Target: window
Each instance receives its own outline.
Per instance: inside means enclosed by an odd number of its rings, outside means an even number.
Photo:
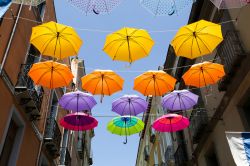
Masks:
[[[13,108],[12,108],[10,112],[9,120],[7,124],[7,126],[4,132],[3,139],[5,140],[2,140],[3,144],[2,145],[4,146],[0,146],[0,165],[16,165],[16,163],[19,153],[20,147],[22,140],[24,132],[24,128],[25,124],[22,119],[18,112]]]
[[[39,5],[38,6],[38,10],[41,20],[43,21],[45,13],[46,3],[44,2]]]
[[[58,108],[58,98],[55,91],[54,90],[51,104],[50,115],[50,117],[55,119],[56,120]]]

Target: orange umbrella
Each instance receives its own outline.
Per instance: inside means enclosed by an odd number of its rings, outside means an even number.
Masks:
[[[41,85],[43,86],[51,89],[60,87],[65,86],[66,86],[72,81],[73,77],[74,77],[69,68],[69,67],[64,64],[59,63],[51,61],[48,61],[44,62],[34,63],[28,74],[32,79],[36,85]]]
[[[122,90],[123,85],[124,81],[121,77],[111,70],[96,70],[91,73],[81,78],[82,82],[82,88],[90,92],[94,95],[100,95],[103,97],[104,95],[108,95],[109,96],[118,91]]]
[[[186,85],[198,87],[202,87],[213,84],[217,83],[225,74],[223,65],[206,61],[206,62],[201,63],[193,65],[191,67],[182,77]]]
[[[163,71],[148,71],[135,78],[134,83],[134,90],[136,90],[146,96],[150,95],[157,96],[161,96],[166,93],[170,91],[174,90],[175,82],[176,84],[176,79],[169,75]]]

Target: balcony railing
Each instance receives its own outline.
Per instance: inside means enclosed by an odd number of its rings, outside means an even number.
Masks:
[[[199,109],[201,110],[194,109],[196,110],[193,110],[191,115],[190,118],[190,128],[192,136],[193,142],[195,144],[197,144],[199,141],[204,131],[204,130],[208,123],[208,117],[207,113],[205,109]]]
[[[226,72],[226,76],[223,78],[219,84],[219,87],[218,87],[220,91],[224,91],[227,90],[227,87],[230,82],[232,77],[234,76],[242,61],[242,60],[246,55],[243,48],[241,44],[241,42],[237,33],[237,31],[228,31],[225,36],[223,42],[218,49],[216,57],[219,58],[224,66],[225,72]]]
[[[70,153],[67,147],[62,147],[60,151],[61,151],[60,156],[60,164],[66,166],[71,166],[71,158]]]
[[[185,149],[185,144],[183,143],[179,145],[174,155],[175,160],[175,164],[176,166],[180,166],[185,165],[186,161],[187,163],[187,158],[185,154],[185,150],[184,147]]]
[[[24,2],[22,3],[26,5],[37,6],[43,2],[47,1],[45,0],[13,0],[13,4],[14,3],[22,4],[20,3]]]
[[[44,137],[44,144],[47,151],[51,157],[52,158],[57,158],[59,155],[60,147],[61,137],[61,133],[57,123],[55,119],[53,118],[47,118],[46,123],[46,125]]]
[[[41,87],[35,86],[32,80],[28,75],[28,73],[32,65],[30,64],[25,64],[21,65],[20,71],[18,75],[18,80],[16,85],[15,86],[15,96],[16,96],[19,103],[24,109],[25,111],[29,116],[32,121],[40,116],[40,111],[42,100],[43,92],[43,88]]]
[[[85,141],[85,136],[83,133],[82,137],[78,137],[77,146],[77,151],[80,159],[83,159],[84,158],[84,154],[85,146],[84,147],[85,142],[84,139]]]
[[[71,158],[68,148],[66,150],[65,161],[65,165],[67,166],[71,166]]]

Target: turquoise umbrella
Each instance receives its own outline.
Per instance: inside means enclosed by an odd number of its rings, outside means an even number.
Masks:
[[[109,122],[107,126],[107,130],[111,132],[113,134],[119,135],[121,136],[125,136],[126,139],[124,143],[125,145],[127,142],[127,136],[132,135],[138,133],[144,129],[144,124],[142,120],[134,116],[119,116],[121,117],[116,117]]]

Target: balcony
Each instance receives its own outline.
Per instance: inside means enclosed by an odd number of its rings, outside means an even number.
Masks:
[[[156,139],[156,135],[155,134],[151,134],[150,138],[150,142],[153,144],[154,144]]]
[[[44,145],[48,153],[53,159],[58,157],[59,155],[60,147],[61,137],[61,133],[57,123],[55,119],[53,118],[47,118],[45,131],[44,138]]]
[[[66,150],[65,161],[65,165],[67,166],[71,166],[71,158],[68,148]]]
[[[24,5],[38,6],[40,4],[46,1],[47,0],[13,0],[14,4],[15,3],[21,4],[23,2]]]
[[[224,66],[225,72],[226,72],[226,76],[221,80],[218,87],[220,91],[226,91],[229,84],[232,80],[233,77],[237,71],[242,61],[246,56],[246,54],[244,51],[242,45],[241,47],[241,42],[238,36],[237,31],[228,31],[225,36],[224,39],[223,43],[220,46],[217,51],[216,58],[219,58]]]
[[[185,149],[185,144],[183,143],[181,143],[178,147],[174,155],[175,161],[175,165],[178,166],[186,165],[187,161],[187,158],[185,154],[185,150],[184,147]]]
[[[29,117],[30,120],[36,120],[40,115],[40,110],[42,101],[43,93],[43,88],[39,86],[35,86],[32,80],[28,75],[28,73],[32,65],[30,64],[25,64],[21,65],[20,71],[18,75],[18,80],[16,85],[15,86],[14,91],[15,97],[16,97],[19,104],[24,108],[25,112]]]
[[[195,144],[197,144],[198,143],[200,139],[203,134],[204,130],[208,123],[208,117],[207,113],[205,109],[200,109],[202,110],[193,110],[191,115],[190,118],[190,128],[192,136],[193,142]]]
[[[63,166],[71,166],[71,158],[70,153],[67,147],[62,147],[60,151],[61,151],[60,156],[60,164]]]

